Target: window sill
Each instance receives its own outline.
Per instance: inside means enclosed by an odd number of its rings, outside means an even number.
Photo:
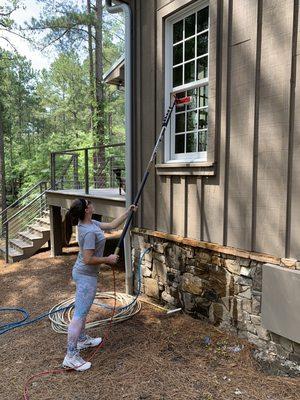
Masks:
[[[189,162],[190,163],[180,162],[172,162],[174,163],[156,164],[157,175],[186,176],[214,176],[216,173],[216,167],[215,163],[203,162],[199,163],[195,163]]]

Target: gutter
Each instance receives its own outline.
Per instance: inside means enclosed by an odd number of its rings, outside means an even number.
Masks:
[[[125,168],[126,190],[126,207],[128,207],[132,204],[133,200],[132,175],[133,170],[132,161],[132,84],[132,13],[129,5],[119,1],[114,1],[115,5],[112,5],[112,0],[105,0],[106,9],[110,13],[117,13],[124,12],[125,18],[125,131],[126,135]],[[124,242],[125,269],[126,275],[126,293],[131,294],[133,293],[133,275],[131,255],[130,237],[129,230],[125,237]]]

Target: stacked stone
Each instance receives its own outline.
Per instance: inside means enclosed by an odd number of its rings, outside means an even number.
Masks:
[[[271,334],[261,324],[262,271],[263,263],[246,258],[237,257],[212,250],[178,244],[174,242],[144,234],[132,233],[133,263],[136,269],[142,250],[151,247],[151,251],[145,255],[142,264],[142,292],[148,296],[171,306],[182,307],[185,312],[198,318],[207,318],[214,324],[228,329],[235,332],[240,338],[245,338],[261,348],[270,348],[286,357],[300,359],[300,346],[284,338]],[[299,267],[295,264],[289,268]],[[137,274],[135,285],[137,285]]]

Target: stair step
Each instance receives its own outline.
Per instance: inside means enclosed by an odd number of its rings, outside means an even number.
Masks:
[[[27,242],[20,239],[14,238],[16,239],[11,239],[9,242],[21,249],[31,248],[32,246],[32,244],[30,244]]]
[[[18,232],[18,234],[22,239],[23,237],[26,241],[26,239],[32,242],[32,241],[42,239],[42,235],[36,234],[38,233],[34,233],[27,231],[23,231],[25,232]]]
[[[40,223],[50,225],[50,219],[46,217],[39,217],[41,218],[36,218],[36,221]]]
[[[16,249],[9,247],[8,249],[8,253],[10,257],[15,257],[24,255],[23,254],[23,252],[19,251],[16,250]],[[6,247],[4,246],[0,246],[0,250],[5,254],[6,254]]]
[[[41,225],[40,225],[35,224],[31,225],[27,228],[32,229],[36,231],[41,232],[41,233],[50,231],[50,227],[46,227]]]

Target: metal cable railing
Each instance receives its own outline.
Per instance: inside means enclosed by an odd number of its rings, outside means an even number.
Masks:
[[[37,183],[33,186],[20,197],[7,207],[3,210],[1,211],[0,216],[1,220],[0,229],[0,238],[5,238],[4,225],[7,219],[11,217],[26,205],[28,204],[46,189],[48,185],[47,181],[42,180]]]
[[[28,228],[28,225],[33,224],[36,219],[43,217],[44,213],[48,208],[46,200],[46,189],[39,195],[32,200],[4,222],[3,227],[5,234],[5,244],[6,262],[10,261],[9,260],[9,241],[17,237],[18,233]]]
[[[72,189],[80,189],[84,188],[86,195],[91,188],[115,188],[119,186],[118,176],[114,172],[116,168],[120,171],[125,171],[125,143],[119,143],[117,144],[68,150],[51,153],[51,190]]]
[[[49,190],[49,181],[41,180],[33,186],[20,197],[7,207],[0,212],[0,245],[2,245],[5,240],[6,235],[5,230],[5,222],[21,210],[28,204],[35,199],[48,188]],[[64,182],[68,182],[69,177],[68,176],[71,165],[75,167],[78,163],[78,154],[74,153],[72,154],[68,154],[72,157],[65,163],[66,159],[61,166],[61,171],[58,178],[57,183],[58,186],[64,187]],[[73,175],[72,180],[72,184],[76,179],[76,175]],[[24,222],[26,219],[24,215]]]
[[[120,187],[120,177],[125,168],[125,143],[119,143],[111,145],[70,150],[51,153],[51,189],[55,190],[62,189],[80,189],[84,188],[86,194],[89,193],[90,188],[113,188]],[[46,181],[40,181],[31,188],[23,195],[0,213],[1,220],[0,229],[0,245],[5,245],[6,257],[7,263],[9,258],[9,241],[13,239],[31,223],[37,218],[42,216],[43,212],[47,210],[46,197],[46,192],[49,188]]]

